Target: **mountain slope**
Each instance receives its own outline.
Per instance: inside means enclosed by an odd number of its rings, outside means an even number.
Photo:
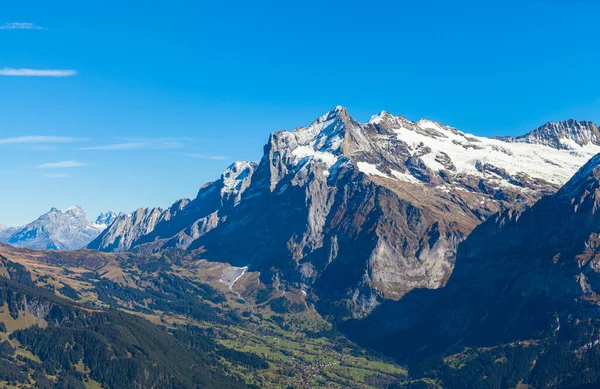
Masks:
[[[382,112],[366,123],[360,123],[351,118],[343,107],[337,107],[307,126],[272,134],[265,148],[263,157],[239,193],[239,202],[227,208],[199,197],[193,202],[211,204],[206,208],[218,211],[219,219],[207,220],[204,212],[197,233],[191,234],[182,229],[189,221],[177,225],[165,219],[163,230],[169,233],[153,234],[154,226],[136,235],[135,244],[116,248],[98,240],[89,247],[104,250],[127,249],[152,251],[164,247],[165,238],[174,247],[203,249],[205,258],[217,261],[226,261],[260,271],[264,280],[272,282],[282,289],[290,287],[300,288],[313,295],[327,311],[358,316],[366,315],[383,299],[398,299],[414,288],[437,288],[444,285],[453,268],[456,246],[481,222],[494,213],[518,202],[533,202],[545,194],[554,193],[600,146],[590,143],[569,149],[555,148],[533,138],[530,142],[476,137],[428,120],[414,122]],[[577,129],[587,126],[564,123],[561,135],[577,137]],[[113,239],[122,239],[144,223],[135,223],[136,227],[125,226]]]
[[[163,329],[137,316],[114,310],[103,311],[83,307],[34,287],[31,275],[23,267],[0,256],[0,273],[4,274],[0,279],[0,336],[2,343],[0,354],[0,386],[48,388],[86,388],[86,383],[109,388],[148,388],[152,387],[171,388],[244,388],[248,386],[234,379],[226,377],[218,360],[199,349],[193,350]],[[206,341],[197,333],[196,342]]]
[[[85,246],[99,235],[117,215],[111,212],[100,215],[95,222],[89,222],[83,209],[79,206],[74,206],[63,211],[53,208],[36,220],[22,227],[15,227],[0,232],[0,241],[19,247],[25,247],[37,249],[66,250],[77,249]]]
[[[225,375],[254,384],[253,388],[307,388],[348,388],[383,389],[389,383],[405,379],[406,372],[403,368],[355,346],[323,320],[299,291],[283,293],[260,283],[257,274],[222,263],[202,261],[194,251],[167,250],[154,254],[130,253],[106,253],[88,250],[64,251],[45,251],[26,249],[0,244],[0,261],[9,265],[4,268],[0,265],[0,275],[9,275],[12,279],[77,301],[96,312],[100,310],[118,309],[139,314],[159,325],[214,366],[217,374],[223,368]],[[40,344],[53,341],[42,333],[40,337]],[[14,331],[13,320],[6,320],[7,329]],[[86,343],[78,338],[77,348]],[[226,362],[222,365],[217,363],[222,357]],[[326,360],[337,361],[333,364],[322,362]],[[186,368],[186,361],[181,361],[182,368]],[[60,360],[53,355],[52,360]],[[0,369],[0,388],[2,382]]]
[[[534,201],[543,194],[551,193],[588,158],[587,151],[581,149],[578,154],[553,149],[542,145],[520,144],[470,136],[451,128],[427,121],[412,122],[382,112],[365,125],[352,119],[343,108],[336,108],[307,127],[273,134],[265,149],[265,153],[241,202],[223,223],[194,242],[190,247],[205,249],[205,257],[216,260],[220,257],[240,266],[250,265],[285,288],[287,284],[313,289],[323,308],[330,312],[347,309],[355,316],[368,314],[380,298],[397,299],[414,288],[436,288],[444,284],[452,270],[456,245],[469,234],[474,227],[490,215],[518,201]]]
[[[192,241],[216,226],[229,210],[237,205],[249,184],[256,165],[250,162],[236,162],[229,167],[217,181],[205,184],[200,190],[195,200],[183,199],[176,202],[168,209],[164,210],[160,208],[141,208],[130,214],[119,215],[110,226],[92,242],[87,248],[108,251],[124,251],[131,250],[145,252],[153,252],[168,248],[177,248],[184,249],[188,248]]]
[[[437,290],[415,290],[400,301],[387,303],[377,308],[369,318],[346,326],[346,332],[376,348],[400,359],[413,361],[437,355],[445,357],[445,362],[435,367],[450,382],[461,382],[460,387],[514,387],[498,378],[511,376],[513,384],[520,380],[535,387],[562,387],[600,381],[596,368],[598,361],[598,335],[600,331],[600,238],[600,154],[586,164],[554,195],[543,198],[533,206],[507,210],[493,216],[476,228],[458,248],[455,269],[446,286]],[[495,371],[496,377],[483,385],[481,381],[483,375],[492,376],[479,368],[491,354],[504,361]],[[448,360],[463,360],[462,374],[446,367]]]

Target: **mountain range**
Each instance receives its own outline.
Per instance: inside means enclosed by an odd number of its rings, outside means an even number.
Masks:
[[[382,111],[363,124],[351,118],[344,108],[336,107],[305,127],[271,133],[260,162],[237,162],[228,167],[218,180],[202,185],[195,199],[180,199],[167,209],[142,208],[130,214],[102,214],[91,224],[78,206],[62,212],[55,209],[19,231],[3,228],[0,233],[33,245],[46,244],[51,252],[0,245],[0,275],[10,279],[0,290],[0,335],[8,340],[0,345],[0,383],[88,382],[109,387],[132,386],[214,387],[232,385],[253,387],[432,388],[592,388],[600,379],[600,310],[600,218],[600,131],[594,123],[571,120],[548,124],[519,137],[478,137],[426,119],[415,122]],[[57,252],[59,237],[65,242],[91,240],[86,249]],[[43,361],[43,367],[22,365],[22,355]]]
[[[88,221],[85,213],[80,206],[72,206],[63,211],[53,208],[34,221],[22,227],[0,227],[0,242],[8,243],[17,247],[24,247],[36,249],[61,250],[69,250],[78,249],[86,246],[111,224],[118,215],[113,212],[101,213],[94,222]]]
[[[132,251],[150,253],[170,248],[202,250],[204,258],[250,268],[260,272],[263,281],[275,284],[283,290],[301,290],[319,302],[322,310],[343,317],[365,317],[382,301],[399,299],[415,288],[435,289],[445,285],[454,267],[457,245],[467,237],[475,227],[492,215],[519,204],[532,204],[543,196],[554,193],[592,156],[600,151],[599,130],[595,123],[572,120],[547,124],[523,136],[489,138],[470,135],[454,128],[424,119],[416,122],[382,111],[364,124],[354,120],[343,107],[336,107],[318,118],[308,126],[271,134],[259,163],[238,162],[229,167],[217,181],[204,185],[194,200],[179,200],[168,209],[152,208],[140,209],[130,215],[121,215],[87,247],[105,251]]]

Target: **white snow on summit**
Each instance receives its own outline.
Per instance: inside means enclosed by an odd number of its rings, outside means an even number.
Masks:
[[[578,122],[573,120],[557,123],[549,123],[521,137],[490,138],[468,134],[451,127],[425,119],[414,122],[400,116],[394,116],[385,111],[372,116],[367,123],[359,123],[350,118],[344,108],[338,106],[316,120],[309,126],[282,133],[297,163],[307,158],[325,163],[327,168],[335,164],[344,152],[342,146],[347,132],[351,132],[353,154],[380,155],[390,149],[390,144],[399,142],[405,145],[409,154],[418,159],[433,173],[450,170],[453,175],[464,175],[489,179],[501,186],[512,185],[507,176],[525,175],[533,179],[539,179],[557,185],[565,183],[589,158],[600,152],[600,140],[597,126],[590,122]],[[356,166],[365,174],[384,177],[417,184],[423,182],[411,173],[398,170],[386,170],[378,164],[359,160]],[[377,130],[369,131],[369,126]]]
[[[419,157],[432,171],[439,171],[446,168],[437,160],[445,154],[450,158],[457,171],[471,175],[480,176],[484,175],[477,165],[488,164],[504,169],[511,175],[522,173],[534,178],[539,178],[552,183],[561,184],[567,181],[577,169],[583,165],[590,157],[600,152],[600,146],[589,144],[582,146],[575,144],[571,150],[558,149],[545,145],[529,143],[512,143],[501,140],[467,134],[452,128],[427,120],[421,120],[415,124],[419,129],[435,131],[430,134],[415,131],[414,127],[404,126],[400,120],[394,129],[398,138],[408,144],[409,148],[414,151],[424,146],[432,150]]]
[[[81,207],[76,205],[68,208],[64,211],[54,208],[34,221],[24,226],[7,229],[8,234],[0,233],[0,241],[19,247],[23,247],[35,249],[62,250],[78,249],[84,247],[101,233],[107,227],[107,223],[112,221],[116,215],[111,212],[100,215],[95,222],[88,221],[85,213]]]

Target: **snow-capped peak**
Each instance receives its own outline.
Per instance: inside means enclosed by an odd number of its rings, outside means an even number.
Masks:
[[[101,213],[96,219],[94,223],[98,225],[102,225],[107,226],[111,224],[118,217],[117,213],[111,210],[111,211]]]
[[[332,151],[339,148],[348,115],[346,109],[340,106],[338,106],[318,118],[308,126],[296,128],[292,133],[298,146],[309,146],[316,150],[321,151],[325,149]]]
[[[341,154],[341,148],[345,134],[349,127],[354,127],[360,125],[349,117],[346,109],[339,105],[318,118],[306,127],[300,127],[291,132],[284,131],[280,133],[281,144],[288,150],[292,152],[296,164],[307,159],[320,161],[326,163],[328,168],[333,165]]]
[[[106,227],[106,223],[93,223],[88,221],[85,213],[81,207],[76,205],[68,208],[62,211],[54,207],[34,221],[22,227],[10,229],[10,234],[1,237],[3,241],[18,247],[25,247],[37,249],[77,249],[85,246],[99,235]],[[101,215],[97,220],[97,222],[102,220],[107,221],[112,217],[110,213]]]
[[[256,167],[256,163],[252,162],[244,161],[237,161],[231,165],[226,169],[222,175],[223,185],[222,194],[227,193],[236,193],[240,189],[239,187],[245,180],[251,176],[254,171]]]
[[[39,217],[38,220],[54,219],[68,217],[78,219],[86,219],[86,215],[82,207],[77,205],[72,206],[67,208],[63,211],[55,207],[53,207],[47,212]]]
[[[68,213],[73,215],[80,216],[85,218],[87,216],[86,215],[82,207],[78,205],[73,205],[65,210],[63,213]]]
[[[550,122],[524,135],[516,137],[503,137],[501,139],[511,142],[515,142],[546,145],[557,149],[570,150],[574,150],[587,145],[600,145],[600,131],[595,123],[588,121],[579,121],[571,119],[566,121],[556,122]]]
[[[337,106],[330,110],[326,115],[332,116],[336,116],[347,115],[348,113],[347,109],[344,107],[340,105],[337,105]]]
[[[402,116],[395,116],[384,110],[373,116],[365,125],[351,118],[343,107],[336,107],[318,118],[308,126],[298,128],[291,132],[280,132],[275,139],[279,150],[291,152],[293,165],[310,161],[325,163],[327,170],[343,156],[360,164],[365,173],[404,181],[440,184],[440,177],[448,184],[452,184],[454,175],[462,182],[468,177],[490,179],[491,185],[498,188],[506,186],[522,185],[524,176],[558,185],[562,184],[589,158],[600,151],[600,134],[596,125],[590,122],[568,121],[548,124],[521,137],[513,138],[491,138],[475,136],[431,120],[423,119],[413,122]],[[536,188],[537,184],[527,185]]]
[[[378,124],[380,123],[387,118],[393,117],[394,116],[384,110],[383,110],[378,113],[379,114],[372,115],[368,122],[370,124]]]

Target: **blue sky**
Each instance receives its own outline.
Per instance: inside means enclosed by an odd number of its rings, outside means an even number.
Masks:
[[[597,19],[600,12],[599,1],[389,1],[215,2],[193,1],[17,1],[0,3],[0,74],[0,128],[0,224],[16,225],[28,222],[53,206],[63,208],[79,203],[92,216],[106,209],[129,211],[142,206],[167,206],[179,197],[193,197],[202,183],[215,179],[228,164],[239,159],[258,160],[270,132],[305,125],[335,105],[343,105],[361,122],[383,109],[415,120],[424,117],[481,135],[521,134],[548,121],[572,118],[600,121],[600,36]]]

